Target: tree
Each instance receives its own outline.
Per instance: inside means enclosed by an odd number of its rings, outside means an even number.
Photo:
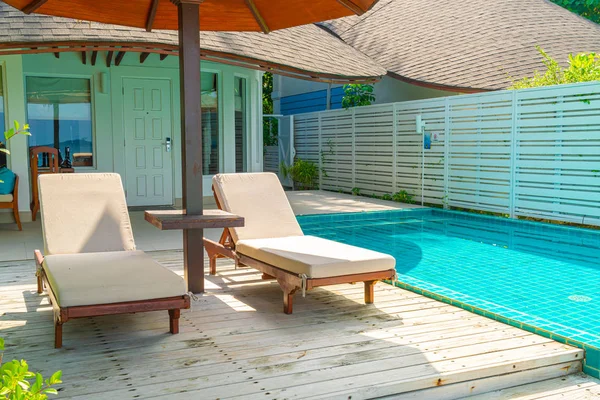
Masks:
[[[509,89],[519,89],[544,86],[582,82],[596,81],[600,80],[600,55],[593,53],[580,53],[576,55],[569,55],[569,66],[566,68],[561,67],[558,62],[545,52],[541,47],[537,46],[536,48],[543,58],[543,62],[546,67],[546,71],[542,73],[536,70],[532,78],[527,77],[514,81]]]
[[[273,74],[267,71],[263,76],[263,114],[273,114],[274,109],[273,106],[272,94],[273,90]],[[277,145],[278,122],[276,118],[263,118],[263,146]]]
[[[554,3],[563,7],[570,11],[580,15],[596,23],[600,23],[600,0],[550,0]]]
[[[342,99],[342,106],[344,109],[348,109],[352,107],[371,105],[375,100],[374,89],[373,85],[369,84],[347,84],[343,86],[344,91],[344,95]]]

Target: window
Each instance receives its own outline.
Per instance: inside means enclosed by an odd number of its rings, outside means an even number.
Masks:
[[[218,75],[215,73],[201,72],[201,92],[202,114],[202,123],[203,145],[202,149],[203,155],[203,175],[213,175],[219,172],[220,158],[219,112],[218,103]]]
[[[3,75],[3,71],[0,66],[0,125],[2,128],[2,132],[4,132],[5,124],[4,98]],[[7,158],[6,153],[0,152],[0,167],[7,166]],[[5,147],[5,141],[3,136],[0,136],[0,142],[2,142],[1,147]]]
[[[236,172],[247,172],[247,125],[246,120],[247,116],[246,109],[246,78],[235,77],[234,85],[235,117],[235,142]]]
[[[93,166],[94,149],[93,142],[91,92],[90,79],[79,78],[27,77],[26,81],[28,121],[32,135],[30,139],[30,146],[46,146],[53,147],[59,150],[61,160],[69,151],[73,167]]]

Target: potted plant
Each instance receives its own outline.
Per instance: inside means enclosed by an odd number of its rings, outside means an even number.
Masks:
[[[282,162],[280,166],[281,171],[284,177],[292,179],[296,187],[301,190],[307,190],[316,189],[319,176],[319,169],[318,165],[312,162],[303,160],[299,158],[297,158],[291,166],[287,166]]]

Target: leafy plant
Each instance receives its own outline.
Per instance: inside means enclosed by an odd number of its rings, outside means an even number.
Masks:
[[[328,139],[327,143],[328,149],[327,151],[323,150],[321,150],[320,154],[321,162],[321,166],[325,165],[326,161],[326,156],[329,155],[334,155],[334,148],[332,139]],[[328,177],[327,171],[322,167],[321,168],[321,172],[323,177]]]
[[[274,112],[272,96],[273,88],[273,74],[267,71],[263,76],[263,92],[262,96],[263,106],[263,114],[267,115],[275,113]],[[263,118],[263,145],[266,146],[277,145],[278,143],[277,135],[278,131],[278,122],[277,118]]]
[[[393,200],[393,196],[390,194],[384,194],[382,197],[383,200],[387,200],[389,201]]]
[[[374,89],[373,85],[369,84],[347,84],[343,86],[344,94],[342,101],[342,108],[347,109],[354,107],[370,105],[375,101]]]
[[[18,121],[14,120],[14,127],[4,132],[4,137],[6,141],[10,140],[13,137],[19,134],[27,135],[30,136],[31,134],[29,131],[29,125],[24,123],[22,127],[21,127]],[[4,148],[0,148],[0,152],[6,153],[7,154],[11,154],[8,150]],[[3,143],[1,142],[0,142],[1,145]]]
[[[297,157],[292,166],[287,166],[283,161],[280,165],[281,172],[285,178],[291,178],[297,185],[300,190],[315,189],[319,176],[319,169],[318,165],[312,162],[303,160]]]
[[[51,386],[62,383],[61,379],[62,371],[57,371],[48,379],[44,380],[42,374],[29,371],[29,366],[25,360],[13,360],[0,366],[0,397],[11,400],[44,400],[48,398],[47,394],[58,394],[57,390]],[[0,337],[0,350],[4,350],[4,339]],[[0,364],[2,358],[0,356]]]
[[[360,188],[356,187],[353,187],[351,191],[354,196],[360,196]]]
[[[595,53],[580,53],[576,55],[569,55],[569,66],[566,68],[561,67],[557,61],[549,55],[540,47],[536,45],[536,48],[543,58],[543,62],[546,68],[545,73],[536,70],[533,77],[526,77],[519,80],[514,80],[509,89],[519,89],[582,82],[595,81],[600,80],[600,56]]]
[[[392,200],[398,202],[406,203],[411,204],[414,202],[413,199],[414,196],[406,191],[407,190],[400,190],[392,195]]]
[[[30,136],[31,134],[29,131],[29,124],[23,124],[22,128],[16,119],[14,122],[14,127],[4,132],[4,136],[6,141],[19,134],[27,135]],[[6,154],[10,154],[9,150],[0,146],[0,151]],[[0,145],[4,144],[0,140]],[[1,179],[0,183],[4,183]],[[1,363],[1,357],[0,360]]]

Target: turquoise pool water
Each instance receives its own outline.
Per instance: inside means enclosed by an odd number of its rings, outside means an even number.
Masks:
[[[297,217],[305,233],[392,254],[396,259],[399,280],[404,283],[474,307],[595,347],[600,347],[600,231],[513,220],[429,208],[424,209],[310,216]]]

